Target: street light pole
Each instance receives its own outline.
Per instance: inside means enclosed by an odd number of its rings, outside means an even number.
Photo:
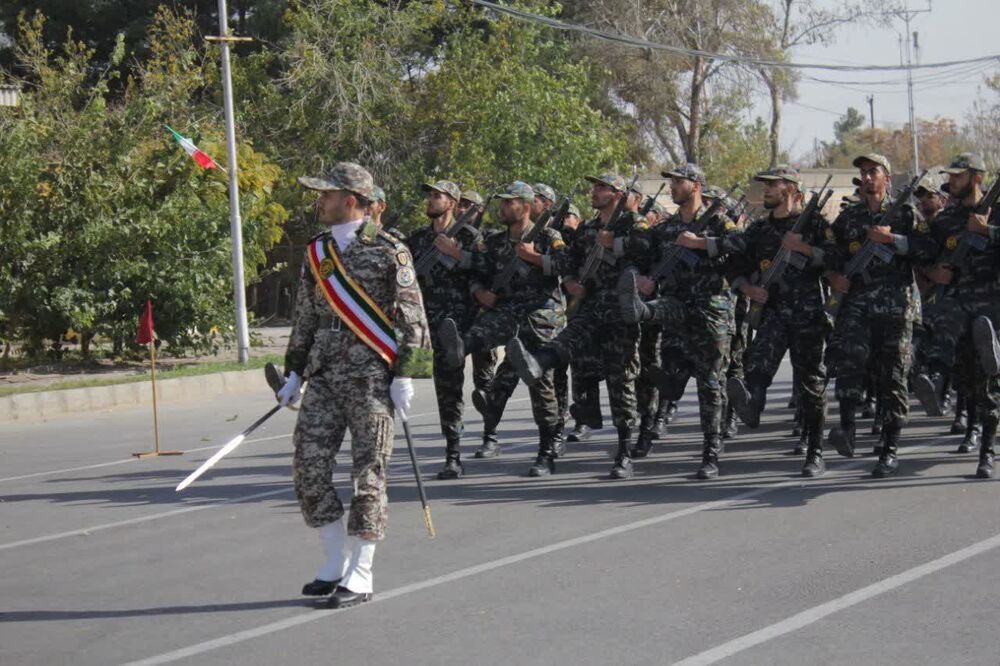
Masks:
[[[219,40],[221,51],[223,85],[229,180],[230,216],[232,244],[233,284],[236,313],[236,327],[238,358],[239,363],[247,363],[249,359],[249,345],[248,322],[246,304],[241,214],[240,214],[237,156],[230,59],[230,39],[228,25],[228,13],[226,0],[218,0],[219,24]]]

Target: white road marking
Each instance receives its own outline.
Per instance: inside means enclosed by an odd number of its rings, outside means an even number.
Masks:
[[[1000,546],[1000,533],[989,538],[921,565],[915,567],[789,617],[776,623],[675,663],[674,666],[705,666],[716,663],[748,649],[810,625],[830,615],[846,609],[994,549]]]

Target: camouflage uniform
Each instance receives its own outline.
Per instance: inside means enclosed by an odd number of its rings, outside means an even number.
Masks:
[[[861,275],[855,275],[837,316],[828,354],[829,373],[836,377],[836,395],[840,403],[841,428],[831,433],[840,452],[846,454],[853,451],[855,407],[863,400],[869,359],[874,355],[878,358],[878,393],[885,416],[884,428],[888,442],[883,461],[894,467],[899,432],[908,419],[908,398],[907,377],[911,362],[912,325],[918,315],[919,303],[913,276],[914,262],[931,260],[936,254],[936,245],[925,222],[916,224],[912,209],[906,206],[892,223],[891,229],[897,240],[888,246],[894,250],[890,263],[874,259],[869,268],[870,279],[866,281]],[[872,214],[864,202],[846,207],[827,231],[824,244],[826,268],[843,274],[845,263],[867,243],[866,230],[872,226],[884,226],[881,217],[891,205],[887,194],[878,213]],[[856,167],[864,160],[887,165],[885,158],[875,155],[855,160]],[[846,439],[851,440],[847,446],[840,444]]]
[[[438,406],[441,431],[449,448],[458,448],[464,429],[463,417],[464,407],[463,395],[464,375],[462,369],[449,368],[442,360],[443,347],[437,338],[438,327],[444,318],[452,318],[462,331],[471,325],[477,310],[469,288],[472,264],[472,252],[482,247],[482,238],[475,232],[465,227],[454,237],[462,249],[461,258],[452,269],[439,262],[433,266],[428,275],[418,275],[433,341],[434,355],[434,383]],[[429,225],[412,232],[407,242],[412,255],[417,259],[432,250],[438,233]],[[447,181],[441,181],[432,187],[451,195],[457,200],[460,194],[456,185]]]
[[[382,540],[386,528],[388,467],[393,445],[393,410],[388,389],[393,376],[414,377],[419,367],[430,360],[430,339],[420,293],[413,276],[412,259],[406,247],[367,221],[359,229],[356,239],[339,255],[347,271],[393,322],[398,349],[395,365],[391,367],[340,320],[321,293],[306,260],[297,291],[295,315],[285,360],[286,373],[292,371],[309,380],[293,436],[294,451],[293,462],[294,484],[303,515],[308,526],[319,527],[340,519],[345,510],[332,481],[333,464],[347,430],[351,433],[352,476],[354,487],[347,532],[369,541]],[[329,231],[316,238],[333,242]]]

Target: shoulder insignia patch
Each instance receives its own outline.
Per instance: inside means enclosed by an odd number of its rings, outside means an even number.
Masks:
[[[945,243],[945,247],[950,251],[954,250],[957,246],[957,237],[953,235],[949,236]]]
[[[647,220],[643,219],[635,224],[635,227],[642,231],[649,230],[650,226]]]
[[[760,268],[762,271],[766,271],[770,268],[772,264],[771,260],[767,259],[763,259],[759,264]]]
[[[395,257],[398,264],[402,267],[408,266],[410,263],[410,257],[409,253],[403,250],[396,251]]]
[[[398,269],[396,276],[397,284],[401,287],[409,287],[413,285],[415,281],[415,274],[412,268],[408,266],[403,266]]]
[[[552,249],[557,250],[564,248],[566,244],[563,240],[559,239],[554,239],[551,244]]]
[[[835,237],[833,229],[828,227],[829,228],[826,228],[824,232],[825,237],[828,241],[832,241],[836,238]]]
[[[724,226],[725,231],[731,231],[737,228],[737,226],[734,222],[730,221],[727,221]]]
[[[366,242],[371,242],[378,236],[379,230],[378,226],[373,223],[370,219],[366,219],[364,223],[361,226],[358,233],[358,238]]]
[[[930,228],[926,221],[922,221],[918,223],[916,228],[918,232],[926,234],[930,232]]]
[[[858,241],[854,241],[850,243],[848,250],[852,254],[856,254],[861,248],[861,243]]]

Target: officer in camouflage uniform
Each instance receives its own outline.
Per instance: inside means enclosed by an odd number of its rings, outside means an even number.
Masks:
[[[405,416],[412,393],[411,377],[419,376],[431,359],[430,336],[408,249],[364,217],[374,187],[370,173],[357,164],[340,162],[320,178],[299,178],[305,187],[318,191],[317,221],[331,225],[329,230],[311,240],[297,292],[295,315],[285,359],[286,382],[277,395],[283,405],[297,400],[303,378],[308,382],[294,432],[293,478],[300,508],[308,526],[318,528],[328,558],[316,579],[304,587],[303,594],[319,596],[332,593],[327,605],[344,608],[372,598],[372,563],[376,542],[384,538],[387,518],[387,476],[393,445],[393,405]],[[336,262],[329,258],[310,263],[310,253],[320,252],[317,248],[335,248],[348,279],[384,314],[386,323],[382,334],[394,337],[395,354],[388,354],[367,343],[332,308],[326,279],[334,280]],[[346,530],[343,518],[345,510],[332,481],[334,459],[348,430],[351,434],[352,477],[354,489]]]
[[[753,428],[757,427],[766,402],[766,392],[787,350],[791,353],[805,429],[808,434],[807,458],[801,475],[817,478],[826,472],[822,452],[826,400],[825,347],[830,325],[825,311],[821,281],[824,263],[823,245],[827,223],[819,211],[802,223],[799,233],[791,233],[802,211],[800,193],[801,183],[798,171],[785,165],[757,175],[764,184],[763,203],[769,213],[751,222],[745,231],[732,233],[722,239],[722,251],[733,253],[735,278],[732,285],[749,299],[764,306],[758,330],[749,348],[746,361],[746,380],[736,376],[728,377],[727,386],[730,402],[744,423]],[[802,258],[803,268],[788,264],[781,281],[766,288],[755,285],[782,247]]]
[[[639,370],[637,349],[639,326],[622,322],[618,305],[616,285],[621,273],[645,253],[645,231],[649,224],[634,213],[624,212],[631,217],[628,233],[618,233],[605,227],[616,221],[611,219],[627,186],[622,176],[607,174],[598,177],[586,177],[592,183],[591,204],[599,214],[580,227],[569,251],[577,277],[592,251],[599,244],[602,255],[593,274],[582,285],[578,280],[568,279],[563,282],[572,297],[579,300],[579,310],[571,315],[565,329],[551,342],[532,353],[516,338],[507,344],[507,356],[522,378],[529,386],[540,381],[547,371],[585,352],[592,343],[599,346],[610,398],[613,420],[618,432],[618,447],[611,475],[615,479],[627,479],[633,477],[633,465],[628,451],[636,419],[635,381]]]
[[[831,430],[830,441],[841,455],[853,456],[855,447],[855,408],[863,400],[868,362],[873,355],[878,356],[878,395],[885,413],[883,449],[872,475],[879,479],[896,474],[899,466],[897,452],[900,433],[908,418],[907,378],[911,360],[912,325],[919,311],[913,275],[914,263],[931,261],[936,256],[937,246],[926,223],[916,223],[912,209],[906,205],[894,221],[883,221],[882,216],[892,204],[889,194],[891,167],[885,156],[867,153],[852,162],[860,170],[862,201],[844,210],[825,234],[824,259],[835,298],[838,292],[846,294],[836,320],[828,357],[831,373],[836,379],[836,395],[840,403],[840,427]],[[870,263],[868,281],[859,274],[849,281],[843,274],[845,263],[869,242],[885,244],[891,249],[891,259],[887,264],[877,258]]]
[[[466,227],[451,239],[442,234],[454,222],[455,209],[461,197],[460,187],[450,181],[442,180],[422,186],[427,195],[427,214],[432,223],[413,232],[408,239],[410,251],[417,261],[427,253],[436,251],[452,263],[450,267],[441,261],[436,262],[427,275],[418,275],[434,343],[434,382],[437,399],[441,429],[446,442],[446,459],[444,467],[438,476],[442,479],[456,478],[456,469],[460,469],[460,447],[464,426],[463,419],[464,403],[463,399],[464,373],[442,362],[443,348],[436,335],[440,322],[446,318],[452,318],[464,330],[470,326],[476,314],[476,308],[469,290],[473,251],[481,247],[482,239],[476,230]]]
[[[481,351],[472,356],[473,370],[472,374],[474,389],[481,390],[488,386],[494,379],[499,356],[496,348]],[[462,192],[456,215],[461,216],[473,205],[484,205],[483,197],[477,192],[473,190],[468,190]],[[491,432],[484,432],[484,437],[491,438],[495,443],[496,435],[495,430]]]
[[[680,262],[675,274],[660,276],[659,284],[644,276],[626,275],[619,287],[621,313],[627,321],[654,321],[663,324],[673,341],[681,340],[683,349],[661,349],[663,379],[659,388],[670,400],[679,400],[689,377],[693,374],[697,382],[703,441],[702,463],[697,473],[698,479],[713,479],[719,475],[718,458],[722,442],[721,429],[723,412],[722,377],[731,342],[734,301],[725,275],[726,261],[720,255],[720,239],[736,227],[723,213],[708,220],[701,220],[704,210],[701,192],[707,185],[704,173],[697,165],[688,163],[661,174],[671,180],[671,197],[679,206],[675,214],[651,230],[651,250],[645,264],[648,274],[663,260],[665,252],[675,244],[692,251],[692,263]],[[652,439],[640,439],[635,455],[647,455]],[[661,297],[648,304],[642,302],[640,294],[651,295],[658,286]],[[691,226],[697,222],[705,225],[694,234]]]
[[[461,368],[466,354],[507,342],[516,336],[529,349],[537,350],[556,336],[565,324],[565,313],[559,286],[559,277],[571,268],[564,243],[558,231],[547,226],[533,243],[520,242],[532,226],[530,215],[535,193],[530,185],[516,180],[497,196],[502,200],[500,216],[507,228],[493,233],[486,239],[484,249],[474,255],[475,281],[472,288],[474,296],[482,309],[471,328],[463,335],[459,333],[456,323],[449,319],[443,320],[439,338],[446,347],[445,362]],[[563,428],[550,370],[529,386],[534,418],[539,430],[539,447],[536,462],[529,470],[529,476],[546,476],[554,472],[554,460],[557,455],[557,436]],[[499,422],[506,404],[517,385],[518,376],[505,358],[492,385],[474,395],[474,400],[485,421],[494,427]],[[498,282],[513,261],[517,268],[506,283]]]
[[[976,355],[972,376],[974,391],[967,399],[976,403],[976,414],[982,421],[980,458],[976,473],[978,478],[991,478],[994,473],[994,449],[998,422],[1000,418],[1000,353],[995,328],[1000,319],[1000,281],[997,270],[1000,260],[1000,227],[987,223],[988,216],[997,214],[996,209],[987,215],[976,215],[975,209],[983,195],[980,189],[985,170],[983,159],[974,153],[962,153],[943,171],[949,175],[948,189],[955,202],[938,215],[931,230],[943,249],[938,265],[926,273],[934,284],[946,285],[938,302],[939,316],[927,355],[928,373],[920,375],[914,383],[917,395],[930,413],[940,414],[939,396],[943,378],[955,362],[959,340],[966,336],[971,338]],[[973,245],[963,266],[949,263],[950,255],[960,243],[978,239],[980,246]]]

